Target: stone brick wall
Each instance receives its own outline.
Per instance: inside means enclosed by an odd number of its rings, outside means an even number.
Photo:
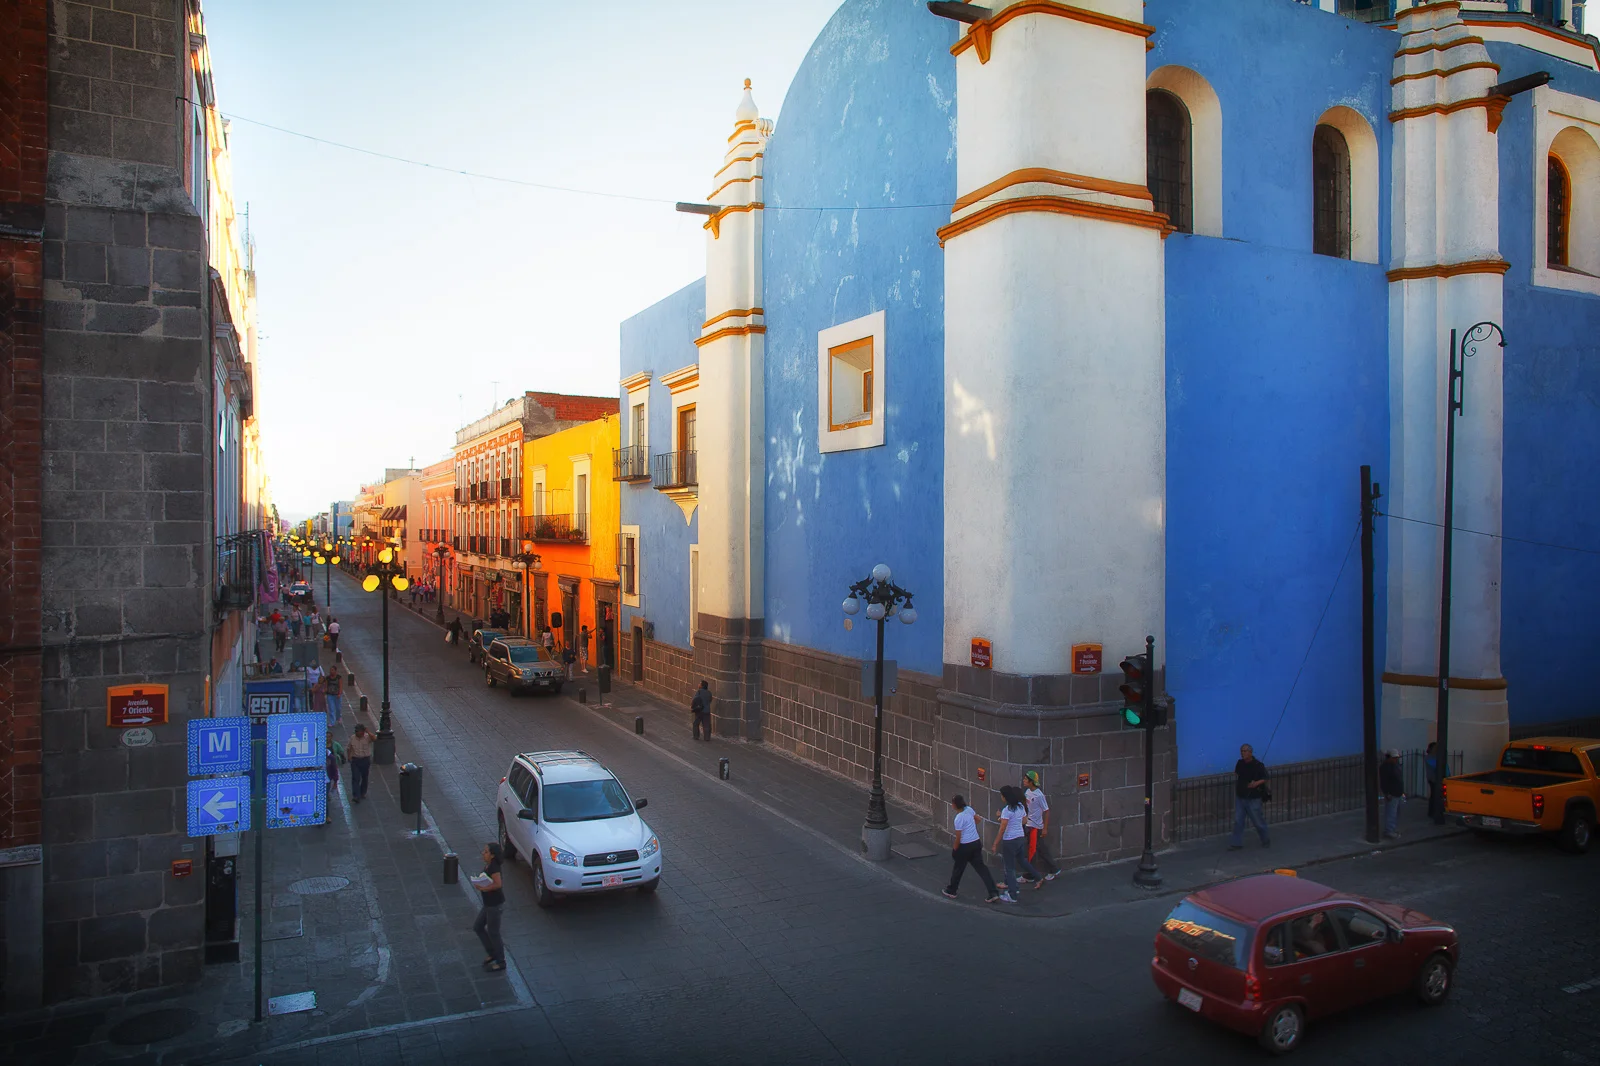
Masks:
[[[762,676],[762,738],[798,756],[866,785],[871,781],[874,712],[873,693],[862,691],[860,661],[769,640],[764,645],[765,669]],[[889,797],[935,817],[942,809],[934,760],[938,725],[937,678],[907,671],[899,674],[898,691],[886,695],[883,749],[884,788]]]
[[[684,707],[686,711],[700,680],[696,667],[693,649],[683,649],[646,638],[644,642],[644,688]],[[619,666],[619,677],[632,677],[631,660],[633,643],[630,634],[622,641],[625,659]]]
[[[183,6],[171,0],[139,3],[54,3],[50,55],[51,133],[44,242],[43,687],[46,998],[51,1001],[197,980],[201,973],[205,852],[185,837],[185,721],[202,711],[209,650],[211,372],[206,323],[209,283],[204,227],[185,188],[179,96],[186,96]],[[105,688],[137,681],[170,685],[170,722],[147,748],[125,748],[120,731],[105,727]],[[169,864],[176,858],[196,859],[196,877],[172,878]]]
[[[0,5],[0,457],[0,693],[0,1012],[37,1005],[41,997],[42,933],[37,916],[42,905],[40,696],[41,676],[41,559],[39,510],[42,434],[42,241],[47,143],[47,14],[45,0],[14,0]]]

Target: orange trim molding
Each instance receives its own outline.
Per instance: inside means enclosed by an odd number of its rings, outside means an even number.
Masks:
[[[764,314],[763,308],[758,307],[753,308],[728,310],[710,319],[702,324],[703,329],[730,317],[743,317]]]
[[[1395,269],[1387,272],[1386,277],[1391,282],[1428,278],[1445,278],[1473,274],[1505,274],[1509,268],[1509,263],[1503,259],[1470,261],[1459,263]]]
[[[762,179],[764,175],[756,174],[748,177],[729,179],[720,185],[705,197],[708,202],[724,189],[733,184],[753,182]]]
[[[1406,81],[1438,76],[1446,78],[1460,72],[1473,69],[1490,69],[1498,73],[1502,68],[1496,63],[1487,61],[1474,61],[1443,70],[1436,69],[1414,73],[1401,75],[1391,79],[1390,85],[1400,84]]]
[[[1503,110],[1507,98],[1500,96],[1486,96],[1479,98],[1472,98],[1445,104],[1431,104],[1397,110],[1389,113],[1388,118],[1391,122],[1434,114],[1444,115],[1480,107],[1487,109]],[[1490,132],[1498,127],[1498,121],[1493,121]]]
[[[1013,19],[1028,14],[1051,15],[1149,39],[1155,32],[1154,26],[1048,0],[1026,0],[1006,8],[992,17],[972,24],[967,34],[963,35],[950,50],[952,55],[958,55],[970,48],[976,48],[980,64],[988,63],[993,32]]]
[[[755,129],[757,124],[753,121],[746,120],[741,122],[736,123],[734,131],[728,139],[729,143],[740,137],[744,132]]]
[[[711,230],[714,239],[720,239],[720,222],[723,216],[729,214],[746,212],[764,209],[764,203],[756,201],[745,204],[730,205],[720,208],[717,213],[709,217],[703,228]]]
[[[1508,689],[1508,684],[1505,678],[1463,678],[1449,677],[1447,688],[1482,691],[1496,691]],[[1421,687],[1435,689],[1439,686],[1437,675],[1421,675],[1397,673],[1385,671],[1381,679],[1383,683],[1409,687]]]
[[[764,325],[748,325],[750,326],[728,327],[716,331],[711,334],[695,339],[693,343],[699,348],[723,337],[757,334],[762,334],[766,332]]]
[[[1157,230],[1163,238],[1175,230],[1167,216],[1159,212],[1100,204],[1069,197],[1051,196],[1032,196],[1005,200],[989,206],[948,224],[936,232],[942,247],[947,240],[1009,214],[1028,212],[1057,213],[1121,223]]]
[[[1484,44],[1484,38],[1477,36],[1466,36],[1443,43],[1435,43],[1403,48],[1394,53],[1397,57],[1401,56],[1425,53],[1431,51],[1444,51],[1468,44]]]
[[[714,179],[718,177],[726,170],[740,162],[745,162],[764,157],[764,152],[757,152],[749,156],[741,156],[727,162],[713,175]]]
[[[1516,22],[1494,21],[1478,19],[1462,18],[1463,25],[1480,27],[1501,27],[1510,25],[1572,45],[1589,48],[1596,56],[1597,61],[1600,61],[1600,48],[1589,41],[1581,39],[1577,40],[1551,29],[1528,22],[1520,21]]]
[[[1044,168],[1025,168],[1011,172],[958,199],[953,206],[953,211],[959,211],[1006,188],[1022,183],[1046,183],[1126,196],[1152,202],[1152,196],[1145,186],[1097,178]]]

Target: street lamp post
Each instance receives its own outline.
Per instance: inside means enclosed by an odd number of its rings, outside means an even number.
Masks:
[[[530,575],[530,569],[540,569],[541,557],[533,551],[535,544],[530,540],[522,540],[521,551],[512,556],[512,561],[523,566],[524,572],[524,586],[522,612],[524,624],[524,636],[533,637],[531,622],[532,594]]]
[[[325,576],[325,606],[331,607],[331,567],[340,563],[340,557],[332,551],[335,546],[332,542],[324,540],[322,547],[323,556],[318,558],[318,562],[323,563]]]
[[[1452,590],[1455,420],[1464,410],[1465,359],[1476,354],[1481,345],[1497,335],[1499,348],[1506,347],[1505,335],[1498,324],[1483,320],[1462,333],[1458,347],[1456,330],[1451,330],[1450,363],[1447,376],[1446,456],[1443,513],[1443,533],[1440,628],[1436,712],[1436,772],[1441,783],[1449,776],[1449,687]],[[1443,789],[1437,782],[1430,791],[1429,813],[1435,823],[1442,825],[1446,823]]]
[[[445,544],[440,543],[432,550],[436,560],[436,567],[434,591],[436,602],[436,621],[442,624],[444,620],[443,601],[445,582],[445,562],[450,550]]]
[[[870,860],[883,861],[889,859],[890,833],[882,780],[882,752],[884,677],[884,626],[889,617],[898,616],[903,624],[913,624],[918,616],[912,604],[912,593],[892,583],[890,567],[881,563],[874,567],[869,577],[853,584],[841,608],[848,617],[856,615],[865,603],[866,618],[877,622],[874,697],[873,773],[867,815],[862,834],[863,847]]]
[[[379,592],[382,606],[382,697],[380,708],[379,728],[374,743],[373,759],[375,764],[388,765],[393,763],[395,742],[391,724],[389,670],[389,635],[388,612],[389,588],[403,592],[410,584],[404,573],[404,567],[397,562],[397,551],[391,547],[384,547],[378,554],[377,562],[370,565],[362,586],[366,592]]]

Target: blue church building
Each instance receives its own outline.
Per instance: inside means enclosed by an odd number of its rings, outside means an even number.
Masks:
[[[856,781],[870,776],[873,708],[860,683],[876,627],[840,610],[850,586],[882,562],[914,597],[916,621],[885,633],[899,679],[885,716],[884,776],[891,797],[928,814],[1039,769],[1052,793],[1056,853],[1085,863],[1139,852],[1143,735],[1120,725],[1117,662],[1152,637],[1172,725],[1156,732],[1157,811],[1169,836],[1173,781],[1230,769],[1243,741],[1274,766],[1360,752],[1363,719],[1359,468],[1379,482],[1375,589],[1381,745],[1411,750],[1432,740],[1440,673],[1449,679],[1450,748],[1485,766],[1514,726],[1596,713],[1582,671],[1600,652],[1583,607],[1600,599],[1600,48],[1572,0],[1318,0],[994,2],[950,20],[914,0],[846,0],[813,45],[774,120],[761,117],[748,84],[703,204],[707,276],[625,321],[621,339],[621,673],[675,700],[710,679],[719,734],[776,745]],[[1439,663],[1448,431],[1454,408],[1451,657]],[[1452,350],[1465,367],[1451,404]]]

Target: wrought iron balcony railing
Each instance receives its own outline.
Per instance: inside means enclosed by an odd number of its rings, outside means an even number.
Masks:
[[[588,516],[585,512],[569,515],[536,515],[522,518],[523,538],[541,542],[571,543],[584,544],[589,543]]]
[[[658,489],[675,489],[697,485],[696,451],[661,452],[653,457],[653,486]]]
[[[613,450],[613,481],[642,481],[650,479],[649,458],[646,445],[633,445]]]

